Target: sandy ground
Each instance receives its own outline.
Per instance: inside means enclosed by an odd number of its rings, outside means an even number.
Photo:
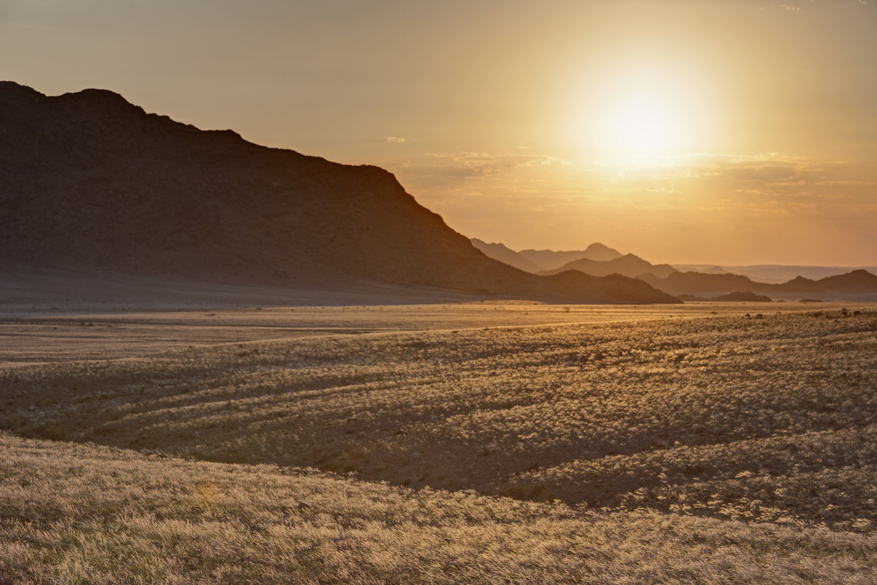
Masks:
[[[849,303],[809,304],[790,302],[764,304],[695,302],[682,305],[561,305],[508,299],[482,298],[449,291],[370,285],[344,290],[289,289],[276,287],[195,283],[155,278],[56,271],[0,275],[0,365],[133,357],[179,348],[320,336],[552,324],[687,318],[727,312],[756,314],[846,307],[851,310],[864,305]]]

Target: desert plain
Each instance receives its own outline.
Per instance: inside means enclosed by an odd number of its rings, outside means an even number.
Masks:
[[[360,297],[305,294],[255,303],[177,296],[149,304],[114,300],[82,301],[51,297],[21,300],[6,288],[0,328],[0,574],[8,583],[873,583],[877,578],[877,394],[877,306],[859,303],[687,303],[683,305],[567,305],[489,298],[446,298],[424,291],[402,303],[391,289]]]

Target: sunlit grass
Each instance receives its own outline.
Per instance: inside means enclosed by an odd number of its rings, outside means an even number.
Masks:
[[[70,361],[0,369],[0,427],[23,437],[97,443],[184,459],[165,459],[100,448],[4,439],[0,480],[10,507],[0,509],[9,559],[33,554],[5,571],[56,578],[59,551],[101,560],[106,582],[120,568],[110,557],[130,558],[145,582],[175,582],[179,575],[196,575],[205,582],[281,582],[284,573],[302,581],[511,582],[852,582],[873,580],[873,536],[877,519],[877,312],[834,310],[751,318],[734,313],[694,319],[472,328],[432,331],[330,336],[178,349],[121,360]],[[191,526],[197,537],[161,536]],[[346,475],[340,477],[292,469],[305,466]],[[72,576],[86,560],[64,560]]]
[[[612,583],[870,583],[875,577],[876,536],[695,518],[649,512],[600,513],[477,495],[470,491],[409,490],[295,469],[183,461],[103,448],[19,439],[0,435],[0,503],[0,574],[13,576],[17,583],[115,584],[120,583],[547,583],[551,582]]]

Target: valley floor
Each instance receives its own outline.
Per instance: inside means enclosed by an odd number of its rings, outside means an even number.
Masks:
[[[548,305],[525,302],[475,302],[454,304],[105,311],[39,306],[4,311],[0,324],[0,577],[16,583],[284,583],[288,582],[505,583],[872,583],[877,581],[877,313],[872,305],[730,304],[696,303],[680,306],[606,307]]]

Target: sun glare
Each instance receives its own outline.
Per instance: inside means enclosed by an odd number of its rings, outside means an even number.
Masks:
[[[570,113],[580,121],[570,126],[571,138],[583,146],[587,156],[592,160],[620,163],[626,160],[632,160],[639,164],[653,160],[696,152],[709,146],[709,136],[714,125],[708,123],[714,116],[708,113],[705,104],[709,103],[702,80],[686,73],[685,68],[659,64],[633,66],[617,64],[607,65],[604,73],[587,80],[572,99]]]
[[[679,130],[679,121],[674,111],[666,104],[654,98],[636,98],[619,104],[610,111],[605,122],[605,130],[613,145],[613,149],[630,156],[645,156],[662,154],[677,141]]]

